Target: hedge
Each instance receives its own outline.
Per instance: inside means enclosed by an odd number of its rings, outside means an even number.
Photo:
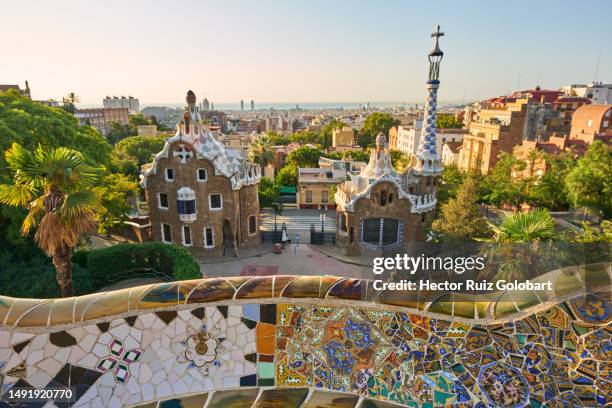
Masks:
[[[184,248],[169,244],[154,242],[136,244],[128,243],[119,244],[106,248],[93,250],[87,253],[87,257],[75,254],[74,261],[86,267],[89,272],[90,279],[93,287],[98,289],[118,281],[149,273],[162,274],[172,280],[198,279],[202,277],[199,265],[194,260],[189,252]]]
[[[41,253],[33,256],[27,259],[20,259],[9,251],[2,251],[0,254],[0,294],[5,296],[29,298],[52,298],[61,297],[56,280],[56,272],[50,258]],[[87,269],[76,263],[73,268],[73,283],[75,295],[82,295],[94,292]]]

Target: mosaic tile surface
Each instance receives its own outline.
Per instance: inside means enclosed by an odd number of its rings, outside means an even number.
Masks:
[[[275,298],[235,301],[216,305],[188,304],[180,308],[159,309],[66,326],[29,330],[5,325],[0,327],[0,385],[2,394],[14,387],[71,386],[77,395],[74,407],[122,407],[126,406],[193,407],[205,402],[208,407],[326,407],[451,406],[498,407],[609,406],[612,400],[612,318],[609,296],[591,294],[572,299],[516,319],[485,325],[478,321],[438,318],[414,309],[394,309],[375,303],[358,303],[330,298],[318,303],[302,297],[299,302]],[[298,281],[307,293],[329,293],[331,286],[321,280],[316,290],[305,280]],[[224,281],[238,288],[248,280],[238,278]],[[254,280],[253,285],[261,288],[262,281]],[[44,405],[62,407],[69,405],[58,403]],[[193,281],[193,291],[201,283]],[[174,284],[174,290],[179,293],[180,285]]]

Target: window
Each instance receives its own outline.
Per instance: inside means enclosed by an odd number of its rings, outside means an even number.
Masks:
[[[162,241],[167,243],[171,243],[172,241],[171,230],[171,226],[168,224],[161,224]]]
[[[589,127],[592,127],[593,121],[589,119],[587,123],[588,128]]]
[[[312,191],[308,190],[310,191],[306,191],[306,202],[308,203],[312,203]]]
[[[391,204],[393,200],[393,194],[391,193],[389,193],[388,199],[388,203]]]
[[[214,236],[213,229],[210,227],[204,229],[204,246],[208,248],[210,248],[214,247]]]
[[[183,226],[182,230],[183,236],[183,245],[187,246],[191,246],[192,245],[191,236],[191,231],[189,226]]]
[[[397,220],[385,218],[374,218],[372,219],[367,219],[362,221],[362,241],[368,244],[382,247],[394,244],[400,241],[401,233],[400,229],[401,223]]]
[[[323,191],[322,194],[322,203],[328,203],[328,193],[327,191]]]
[[[340,226],[341,231],[346,232],[347,232],[347,221],[346,214],[342,213],[340,213],[338,217],[338,223]]]
[[[201,182],[206,181],[207,179],[207,173],[206,169],[202,168],[199,168],[197,171],[197,180]]]
[[[177,192],[177,208],[179,216],[182,221],[194,221],[196,213],[195,192],[191,189],[187,187],[181,187]]]
[[[380,204],[381,206],[385,206],[387,202],[387,192],[384,190],[383,190],[380,195]]]
[[[209,206],[210,210],[218,210],[222,209],[222,198],[221,194],[210,194],[209,197]]]
[[[167,182],[168,181],[172,181],[174,180],[174,176],[173,169],[171,168],[166,168],[165,177]]]
[[[168,209],[168,195],[165,193],[158,193],[158,207],[161,209]]]
[[[254,215],[250,216],[248,222],[249,230],[249,234],[255,234],[257,231],[257,224],[256,217],[257,216]]]

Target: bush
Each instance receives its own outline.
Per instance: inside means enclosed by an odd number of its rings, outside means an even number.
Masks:
[[[32,257],[28,259],[19,259],[12,253],[7,251],[0,253],[1,276],[0,283],[0,294],[13,297],[32,298],[55,298],[60,296],[60,294],[56,280],[56,274],[55,269],[49,258],[41,254]],[[73,282],[75,295],[81,295],[94,292],[90,281],[88,271],[80,265],[75,264],[73,270]]]
[[[174,280],[181,280],[201,278],[200,268],[186,249],[177,246],[162,243],[150,242],[151,243],[133,244],[129,243],[113,245],[112,247],[94,250],[88,253],[86,263],[92,284],[96,289],[121,280],[133,277],[137,273],[150,272],[163,274]]]

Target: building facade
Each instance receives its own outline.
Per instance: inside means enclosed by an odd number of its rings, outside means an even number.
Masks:
[[[260,241],[259,224],[258,184],[261,176],[259,166],[246,161],[240,153],[227,148],[215,138],[201,118],[194,93],[189,91],[187,95],[187,106],[175,136],[167,140],[163,150],[155,156],[154,161],[143,169],[141,176],[141,185],[146,193],[153,240],[202,249],[210,254],[221,255],[236,252],[240,247],[258,245]]]
[[[74,115],[78,119],[81,125],[88,125],[92,126],[105,136],[108,136],[111,130],[111,123],[115,122],[121,125],[127,125],[129,122],[129,113],[128,108],[95,108],[91,109],[76,109]]]
[[[570,138],[583,140],[591,143],[598,136],[612,133],[612,105],[600,105],[594,104],[582,106],[576,110],[572,118],[572,122]]]
[[[436,148],[436,128],[437,92],[439,85],[439,69],[443,54],[438,45],[438,38],[443,35],[439,29],[431,36],[435,38],[435,45],[429,56],[430,65],[422,133],[412,166],[399,174],[392,166],[389,147],[384,134],[380,133],[376,139],[376,148],[371,151],[369,163],[356,175],[351,175],[349,180],[338,185],[335,197],[337,216],[336,242],[346,254],[380,254],[384,251],[404,250],[409,242],[426,241],[426,232],[425,225],[433,219],[437,203],[437,187],[442,171],[442,164]]]
[[[111,97],[107,96],[103,101],[103,108],[127,108],[130,114],[138,113],[140,110],[139,100],[130,96],[127,97],[123,96],[119,97],[115,96]]]
[[[594,82],[589,84],[575,84],[563,87],[562,89],[566,95],[582,97],[589,99],[592,104],[612,104],[612,84],[605,84],[601,82]]]
[[[22,89],[16,84],[0,84],[0,93],[3,92],[7,92],[10,90],[14,90],[21,94],[21,95],[26,97],[31,100],[31,93],[28,81],[26,79],[24,89]]]
[[[468,133],[464,135],[462,147],[459,155],[458,166],[460,170],[467,171],[473,169],[478,169],[484,174],[488,173],[496,164],[499,156],[502,152],[512,152],[513,148],[522,142],[526,122],[527,110],[527,104],[511,102],[500,107],[488,105],[484,108],[479,107],[475,113],[470,112],[468,124],[469,128]]]

